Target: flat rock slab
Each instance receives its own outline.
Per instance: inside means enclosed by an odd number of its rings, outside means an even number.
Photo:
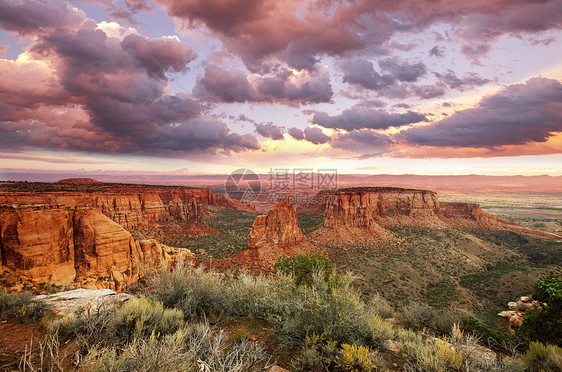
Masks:
[[[49,306],[55,314],[62,316],[72,313],[77,309],[80,309],[94,313],[101,310],[107,310],[118,306],[134,296],[126,293],[118,293],[108,289],[104,289],[94,290],[81,288],[75,290],[60,292],[48,295],[39,295],[35,297],[35,300],[43,302]]]

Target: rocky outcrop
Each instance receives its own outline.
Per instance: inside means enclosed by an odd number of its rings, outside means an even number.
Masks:
[[[172,252],[175,257],[192,255],[188,250],[174,250],[160,245],[154,240],[136,242],[129,232],[96,209],[80,207],[71,208],[47,205],[25,206],[5,205],[0,207],[0,251],[2,267],[15,275],[31,279],[36,282],[43,282],[58,285],[72,285],[121,290],[129,283],[135,282],[141,274],[136,263],[152,266],[159,263],[161,259],[172,262]]]
[[[328,228],[341,227],[346,227],[368,229],[378,229],[380,225],[403,224],[425,224],[430,223],[442,225],[443,221],[439,217],[439,203],[436,193],[430,191],[390,188],[374,188],[354,188],[338,190],[335,194],[336,198],[329,200],[326,206],[324,226]]]
[[[2,270],[8,269],[39,281],[60,284],[69,284],[76,275],[74,264],[75,257],[74,238],[74,210],[52,206],[27,206],[23,207],[9,206],[0,206],[0,250],[2,258]]]
[[[287,199],[283,199],[278,201],[274,208],[269,211],[267,215],[263,215],[257,216],[253,224],[252,230],[250,234],[248,245],[250,249],[257,249],[266,245],[283,246],[290,246],[299,244],[303,239],[303,235],[302,231],[297,224],[297,214],[293,205]]]
[[[520,326],[521,325],[526,314],[526,310],[538,306],[545,305],[538,302],[540,301],[532,300],[532,296],[523,296],[517,301],[507,303],[509,310],[500,312],[498,316],[505,318],[511,331],[513,332],[516,326]]]
[[[39,295],[34,297],[35,300],[46,304],[53,313],[59,316],[63,316],[74,313],[78,309],[87,314],[94,314],[101,310],[110,310],[118,306],[134,297],[126,293],[117,293],[109,289],[104,289],[94,290],[81,288],[47,295]]]
[[[479,204],[471,203],[451,203],[445,202],[440,204],[440,211],[443,215],[445,217],[456,222],[462,222],[466,224],[467,221],[471,221],[478,226],[492,227],[498,225],[499,219],[494,216],[484,212]]]

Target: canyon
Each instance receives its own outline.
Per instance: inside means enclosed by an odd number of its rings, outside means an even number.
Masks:
[[[436,193],[428,190],[407,189],[387,187],[358,187],[337,190],[328,195],[325,191],[320,195],[325,204],[320,204],[325,214],[323,226],[329,229],[360,229],[372,231],[376,234],[384,231],[384,227],[403,226],[438,228],[452,228],[456,227],[510,230],[540,238],[560,238],[561,235],[528,228],[512,221],[505,220],[484,212],[479,204],[471,203],[454,203],[440,202]],[[306,204],[302,210],[319,213],[314,208]]]
[[[169,263],[194,256],[189,250],[168,247],[152,239],[135,240],[131,234],[133,230],[169,224],[186,231],[194,225],[202,225],[206,206],[254,211],[253,207],[229,199],[222,195],[215,195],[208,189],[150,187],[143,191],[135,186],[107,186],[93,180],[75,180],[64,180],[54,187],[64,187],[63,191],[41,190],[45,185],[34,186],[38,190],[22,192],[9,190],[0,192],[0,273],[6,272],[17,278],[56,285],[92,288],[111,288],[119,291],[136,282],[143,274],[141,266],[158,267],[162,259]]]
[[[120,291],[131,286],[144,275],[141,266],[159,267],[161,260],[171,264],[179,259],[194,259],[195,255],[188,249],[178,247],[173,243],[161,244],[153,236],[133,235],[135,231],[171,226],[189,240],[193,226],[211,227],[204,225],[216,209],[229,209],[257,213],[252,205],[231,200],[221,194],[216,195],[207,189],[180,187],[105,184],[89,180],[66,181],[58,184],[21,184],[0,190],[0,273],[6,272],[25,281],[95,289],[108,288]],[[307,254],[332,250],[331,256],[335,257],[355,246],[364,247],[371,245],[402,255],[415,240],[404,236],[413,232],[399,232],[403,228],[448,231],[460,231],[464,229],[504,230],[541,239],[559,239],[560,235],[532,229],[484,212],[478,203],[442,203],[434,191],[385,187],[361,187],[320,192],[312,202],[298,205],[299,212],[318,215],[322,219],[318,227],[305,234],[297,221],[298,212],[288,199],[282,199],[265,214],[257,216],[253,222],[245,250],[236,252],[229,258],[214,261],[217,266],[255,268],[267,271],[281,255]],[[471,250],[495,250],[492,263],[509,256],[502,248],[495,247],[467,233],[460,238],[473,243],[467,243]],[[475,254],[466,265],[466,272],[480,268],[485,262]],[[462,250],[452,246],[449,251],[461,254]]]

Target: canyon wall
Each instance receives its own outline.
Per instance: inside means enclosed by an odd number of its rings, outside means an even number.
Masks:
[[[95,192],[91,193],[79,192],[14,193],[0,193],[0,204],[35,205],[46,205],[63,206],[72,208],[79,207],[87,207],[99,210],[106,216],[120,225],[127,230],[131,231],[138,228],[153,226],[160,223],[173,222],[184,224],[202,223],[204,215],[204,205],[216,206],[256,212],[250,205],[233,201],[222,195],[215,195],[208,189],[165,189],[148,192],[127,193]]]
[[[354,188],[337,190],[334,194],[335,198],[328,198],[325,210],[324,227],[331,228],[340,226],[369,229],[376,228],[380,225],[404,224],[408,225],[427,224],[441,225],[445,222],[441,220],[439,213],[440,205],[436,193],[431,191],[388,188],[371,188]]]
[[[471,203],[449,203],[445,202],[440,204],[440,211],[443,215],[445,217],[455,222],[460,222],[464,224],[471,221],[474,226],[491,227],[497,226],[500,222],[500,219],[494,216],[484,212],[479,204]]]
[[[121,290],[126,284],[136,281],[140,273],[136,263],[152,266],[159,263],[161,259],[172,262],[170,252],[153,240],[136,242],[128,231],[96,209],[81,207],[65,207],[50,205],[2,205],[0,209],[0,269],[34,281],[66,286],[70,285]],[[177,257],[192,255],[187,249],[180,252],[174,252]]]

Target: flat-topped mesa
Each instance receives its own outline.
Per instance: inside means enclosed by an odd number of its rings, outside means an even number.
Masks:
[[[0,269],[10,271],[16,276],[22,276],[37,282],[42,282],[60,285],[70,285],[112,288],[120,291],[125,284],[136,281],[140,273],[135,264],[140,263],[150,266],[157,265],[160,260],[173,261],[166,249],[153,240],[136,242],[128,231],[96,209],[77,207],[73,208],[49,205],[21,206],[13,205],[2,205],[0,209]],[[191,256],[190,250],[185,250],[178,255]]]
[[[249,245],[249,249],[256,249],[265,246],[292,246],[297,245],[302,242],[303,238],[302,230],[297,226],[297,214],[296,210],[289,200],[285,199],[280,199],[274,207],[269,211],[267,215],[263,215],[257,216],[253,224],[252,230],[250,234]]]
[[[69,184],[84,185],[101,184],[102,182],[96,180],[91,178],[68,178],[66,179],[62,179],[56,182],[56,183],[61,184]]]
[[[334,192],[335,198],[328,199],[325,212],[324,227],[331,228],[340,226],[371,229],[377,227],[381,224],[408,223],[443,223],[439,217],[439,211],[440,205],[436,193],[432,191],[383,187],[363,187],[342,189]]]

